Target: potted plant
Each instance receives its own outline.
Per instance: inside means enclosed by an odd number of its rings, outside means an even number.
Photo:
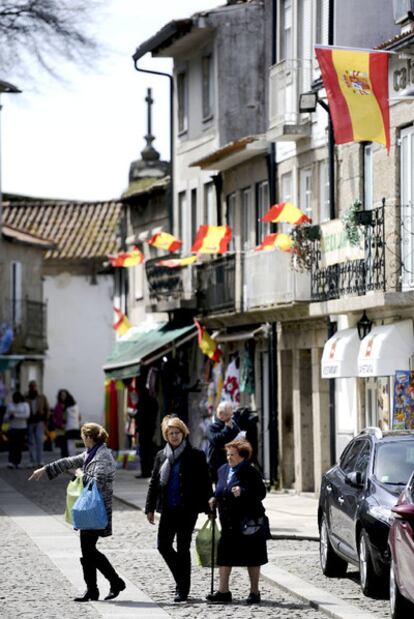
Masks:
[[[360,241],[360,235],[359,224],[358,220],[360,216],[357,214],[361,212],[361,202],[356,199],[349,209],[343,214],[341,218],[344,225],[345,233],[351,246],[357,246]]]
[[[319,226],[314,226],[298,225],[292,229],[291,235],[293,242],[291,264],[292,269],[301,272],[310,271],[312,264],[314,244],[310,237],[310,234],[316,236],[316,231],[310,232],[309,228],[319,228]],[[318,237],[320,237],[320,232]]]

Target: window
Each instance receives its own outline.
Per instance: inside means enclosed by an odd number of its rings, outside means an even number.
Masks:
[[[401,230],[401,250],[402,272],[402,284],[403,290],[414,288],[414,220],[412,213],[414,202],[414,174],[412,174],[414,163],[414,127],[411,126],[401,131],[400,138],[400,176]]]
[[[371,445],[368,440],[363,441],[363,445],[358,457],[357,461],[355,465],[355,471],[361,473],[361,479],[362,483],[365,483],[367,476],[368,468],[370,460],[371,452]]]
[[[134,268],[129,270],[132,272],[132,280],[134,299],[137,300],[143,299],[144,295],[144,264],[137,264]]]
[[[365,210],[371,210],[373,207],[373,144],[364,145],[363,152],[363,179],[364,185],[363,189],[364,201],[364,206],[363,204]]]
[[[198,228],[197,223],[197,189],[192,189],[191,192],[191,240],[193,244]]]
[[[280,192],[281,196],[280,202],[293,202],[293,187],[292,174],[293,173],[289,172],[282,175],[281,180]],[[289,233],[292,227],[290,224],[283,223],[278,225],[278,231],[281,232]]]
[[[254,215],[252,199],[252,193],[251,188],[247,188],[242,191],[241,195],[242,207],[242,245],[244,250],[248,250],[253,248],[256,234],[256,228],[254,220]]]
[[[178,116],[178,133],[182,133],[188,130],[188,104],[187,81],[187,73],[184,71],[178,73],[177,78],[177,94]]]
[[[235,246],[234,237],[236,230],[235,231],[236,217],[236,193],[232,193],[227,196],[226,201],[226,221],[227,225],[229,225],[232,230],[232,237],[231,241],[229,245],[229,250],[234,251]]]
[[[22,264],[16,260],[10,263],[10,284],[11,316],[12,325],[17,325],[21,323],[22,317]]]
[[[185,191],[183,191],[178,194],[178,206],[180,226],[180,239],[183,243],[183,251],[188,251],[190,244],[190,226],[189,217],[187,211],[187,196]]]
[[[300,201],[299,208],[312,220],[312,173],[310,168],[306,169],[300,170]]]
[[[280,39],[279,56],[279,60],[291,60],[293,56],[292,43],[292,0],[282,0],[280,17],[281,21]]]
[[[329,41],[329,0],[317,0],[317,7],[316,30],[316,43],[323,45],[328,45]]]
[[[326,161],[324,161],[319,164],[319,203],[320,207],[319,218],[319,224],[330,220],[330,193],[329,178],[328,165]]]
[[[355,471],[356,464],[358,457],[360,453],[363,442],[359,440],[351,442],[349,446],[343,454],[340,461],[340,466],[345,475]]]
[[[217,225],[217,215],[216,200],[214,183],[211,182],[204,185],[204,208],[205,214],[204,221],[209,225]]]
[[[268,181],[262,181],[256,185],[256,245],[258,245],[269,232],[269,224],[261,221],[262,217],[266,214],[269,209],[269,196]]]
[[[207,120],[211,118],[213,114],[213,68],[212,55],[208,54],[202,57],[202,110],[203,120]]]
[[[301,81],[300,87],[302,92],[308,92],[311,88],[312,77],[311,74],[312,59],[314,55],[313,50],[312,23],[312,0],[299,0],[299,36],[298,40],[299,50],[299,56],[302,62]]]

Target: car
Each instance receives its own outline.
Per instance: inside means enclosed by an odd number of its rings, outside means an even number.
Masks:
[[[389,535],[389,545],[391,557],[390,578],[390,611],[392,619],[403,619],[414,616],[414,581],[413,577],[414,569],[414,475],[412,475],[397,503],[392,509],[394,516]]]
[[[337,464],[325,473],[322,478],[318,509],[318,521],[320,536],[320,563],[323,574],[329,577],[340,577],[346,574],[348,563],[359,567],[361,591],[368,596],[375,596],[388,587],[390,556],[388,541],[389,531],[393,516],[391,511],[414,469],[414,433],[409,431],[382,432],[379,428],[366,428],[347,444]]]

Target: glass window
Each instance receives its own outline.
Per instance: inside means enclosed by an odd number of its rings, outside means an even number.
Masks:
[[[361,451],[363,445],[363,441],[352,441],[346,449],[342,455],[340,461],[340,466],[343,472],[347,474],[355,471],[356,462]]]
[[[204,198],[205,216],[204,221],[209,225],[217,225],[217,218],[216,195],[215,189],[213,181],[204,185]]]
[[[193,244],[198,229],[197,214],[197,189],[191,189],[191,241]]]
[[[12,324],[17,325],[21,323],[22,317],[22,263],[14,260],[10,265],[10,282],[11,316]]]
[[[355,466],[355,471],[361,473],[361,479],[363,483],[365,482],[367,477],[370,460],[371,452],[371,445],[369,441],[366,440],[362,442],[363,444],[362,448],[358,456]]]
[[[413,216],[414,192],[414,175],[412,172],[414,164],[414,127],[410,127],[401,131],[400,140],[400,185],[401,217],[401,251],[402,273],[402,282],[403,290],[414,288],[414,220]]]
[[[229,251],[234,251],[235,247],[235,243],[234,239],[236,230],[235,231],[236,219],[236,193],[232,193],[227,196],[226,201],[226,221],[227,225],[229,225],[232,230],[232,237],[231,241],[229,245]]]
[[[312,173],[310,168],[306,169],[300,170],[300,202],[299,207],[308,217],[312,219]]]
[[[134,268],[129,270],[132,272],[133,288],[134,300],[141,300],[144,296],[144,264],[137,264]]]
[[[269,192],[268,181],[262,181],[256,185],[256,245],[258,245],[269,232],[270,228],[269,224],[261,221],[262,217],[266,214],[269,209],[270,205],[269,200]]]
[[[330,201],[329,180],[328,165],[327,161],[322,161],[319,166],[319,202],[320,206],[319,219],[319,224],[330,220]]]
[[[386,484],[398,484],[405,485],[410,477],[414,470],[414,440],[412,441],[395,441],[378,445],[376,452],[374,467],[374,474],[379,481]]]
[[[185,132],[188,128],[188,104],[187,81],[187,73],[183,71],[177,74],[177,94],[178,116],[178,132],[180,133]]]
[[[213,114],[213,68],[212,55],[208,54],[202,57],[202,108],[203,120],[209,119]]]
[[[187,211],[187,195],[185,191],[183,191],[178,194],[178,208],[179,212],[180,232],[179,237],[183,244],[183,251],[187,251],[190,246],[190,230],[189,219]]]
[[[373,207],[373,144],[368,144],[364,146],[363,159],[364,173],[363,171],[364,187],[364,210],[371,210]]]
[[[317,7],[316,30],[316,43],[323,45],[328,45],[329,41],[329,0],[317,0]]]
[[[282,0],[281,7],[281,12],[280,16],[281,20],[280,39],[279,53],[280,57],[279,60],[290,60],[293,58],[292,41],[292,0]]]
[[[247,188],[242,191],[241,197],[242,199],[242,220],[243,224],[242,231],[242,244],[245,251],[253,248],[256,234],[256,227],[254,224],[254,220],[251,188]]]
[[[293,183],[292,174],[293,173],[289,172],[282,175],[281,180],[280,192],[281,196],[280,202],[293,202]],[[293,225],[282,223],[278,225],[278,231],[281,232],[289,233]]]

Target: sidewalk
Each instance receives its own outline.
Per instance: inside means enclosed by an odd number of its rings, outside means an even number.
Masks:
[[[317,512],[318,500],[312,497],[284,492],[269,492],[264,501],[266,512],[269,518],[272,537],[276,539],[280,538],[287,539],[319,539],[317,523]],[[114,496],[120,500],[136,508],[144,510],[149,479],[136,479],[137,471],[122,469],[118,469],[114,486]]]

